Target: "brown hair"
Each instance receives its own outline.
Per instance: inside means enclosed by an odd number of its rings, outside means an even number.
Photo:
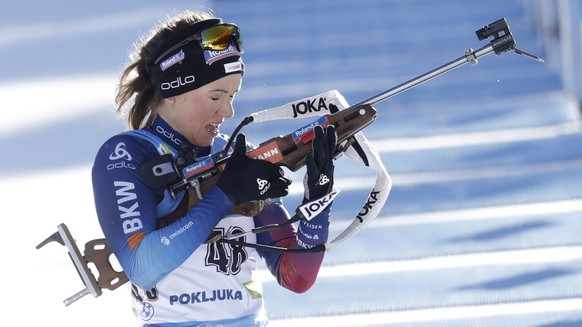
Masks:
[[[211,11],[191,11],[187,10],[172,16],[167,16],[149,31],[146,35],[142,35],[133,46],[133,50],[129,54],[129,62],[124,69],[120,76],[115,99],[117,107],[116,112],[121,117],[127,110],[127,127],[132,130],[143,128],[151,125],[157,114],[157,108],[162,100],[156,96],[154,86],[150,81],[150,75],[146,70],[146,63],[148,59],[157,49],[163,41],[185,26],[189,25],[202,20],[210,19],[215,17]]]

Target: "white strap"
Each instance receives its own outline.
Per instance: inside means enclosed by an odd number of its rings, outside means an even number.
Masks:
[[[386,202],[392,186],[392,181],[387,171],[384,166],[378,153],[371,143],[367,140],[362,131],[354,134],[355,145],[359,145],[363,152],[363,155],[353,149],[353,145],[345,152],[346,156],[375,170],[376,174],[376,178],[375,183],[365,203],[350,225],[342,232],[331,241],[326,244],[326,251],[331,250],[360,231],[366,228],[368,224],[376,218]],[[282,119],[290,119],[312,117],[320,117],[325,114],[330,114],[329,110],[330,104],[334,104],[340,110],[347,109],[349,105],[343,96],[336,90],[332,90],[321,94],[291,102],[279,107],[264,110],[251,114],[255,122],[259,122]]]
[[[346,101],[340,93],[336,90],[332,90],[321,94],[294,101],[278,107],[267,109],[251,114],[255,122],[259,122],[283,119],[288,119],[312,117],[319,117],[325,114],[329,114],[329,105],[333,103],[334,104],[342,109],[345,107],[340,107],[340,103]]]

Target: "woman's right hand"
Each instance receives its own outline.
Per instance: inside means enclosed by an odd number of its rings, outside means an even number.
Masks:
[[[246,154],[246,136],[242,133],[237,136],[234,147],[234,151],[226,162],[226,167],[222,173],[216,185],[224,192],[235,206],[237,206],[242,203],[286,196],[289,192],[290,179],[284,175],[283,169],[279,166],[264,160],[249,158]]]

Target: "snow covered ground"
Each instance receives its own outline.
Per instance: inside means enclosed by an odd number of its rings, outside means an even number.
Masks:
[[[546,66],[513,53],[485,56],[474,68],[467,65],[377,105],[378,119],[365,133],[379,151],[394,181],[394,188],[379,218],[366,230],[328,254],[318,282],[310,292],[301,295],[291,294],[265,276],[265,295],[274,326],[542,326],[574,326],[582,323],[582,251],[580,215],[582,211],[582,137],[577,103],[562,93],[559,78]],[[37,325],[80,326],[129,326],[133,320],[127,291],[105,291],[99,299],[88,296],[67,307],[61,301],[84,288],[63,247],[54,242],[38,250],[34,248],[65,222],[81,246],[91,239],[102,237],[93,208],[89,170],[96,150],[107,137],[125,128],[112,112],[115,83],[133,41],[164,13],[206,5],[226,20],[237,23],[243,31],[247,69],[242,91],[237,100],[237,117],[336,88],[353,104],[463,55],[466,49],[486,45],[475,38],[475,29],[506,16],[520,48],[543,57],[543,51],[519,1],[494,0],[480,3],[456,0],[428,1],[417,0],[244,2],[220,0],[195,4],[191,1],[88,3],[60,0],[5,3],[0,14],[0,97],[6,112],[0,123],[0,143],[4,150],[0,162],[0,209],[5,222],[5,235],[0,242],[4,259],[5,320]],[[339,232],[358,211],[370,187],[371,172],[355,168],[342,158],[338,162],[338,181],[342,198],[334,204],[333,233]],[[244,130],[257,143],[273,136],[273,129],[284,135],[298,127],[286,121]],[[296,182],[288,202],[290,208],[300,200],[300,182]],[[232,131],[238,119],[224,128]]]

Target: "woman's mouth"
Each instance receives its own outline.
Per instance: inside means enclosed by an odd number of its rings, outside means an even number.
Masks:
[[[205,129],[210,133],[214,135],[217,135],[219,131],[220,124],[216,123],[210,123],[205,126]]]

